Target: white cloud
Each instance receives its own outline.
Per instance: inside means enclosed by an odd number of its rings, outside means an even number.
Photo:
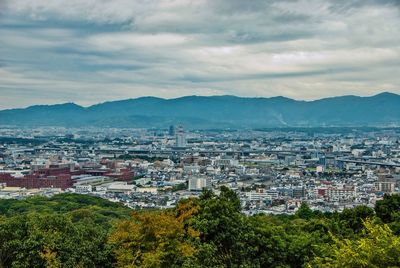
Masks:
[[[40,95],[52,102],[74,101],[85,105],[110,99],[118,99],[148,95],[171,97],[182,95],[236,94],[242,96],[270,96],[283,95],[299,99],[311,99],[344,94],[369,95],[384,90],[400,93],[400,13],[395,1],[319,0],[277,1],[251,0],[117,0],[5,0],[6,8],[0,21],[0,93],[9,97],[0,99],[0,108],[24,105],[30,101],[18,101],[16,96],[25,95],[33,103],[41,103]]]
[[[145,34],[129,33],[125,32],[123,33],[113,33],[101,34],[90,36],[87,40],[88,44],[96,49],[107,51],[121,50],[143,48],[152,48],[156,47],[158,48],[163,47],[174,46],[186,43],[190,40],[190,37],[182,35],[166,33],[156,34]]]

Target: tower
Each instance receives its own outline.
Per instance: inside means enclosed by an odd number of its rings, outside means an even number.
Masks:
[[[175,126],[173,125],[172,124],[169,128],[169,136],[175,136]]]
[[[183,126],[180,125],[176,130],[176,147],[186,147],[186,139],[184,130]]]

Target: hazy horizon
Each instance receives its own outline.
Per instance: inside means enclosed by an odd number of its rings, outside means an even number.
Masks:
[[[277,98],[281,97],[291,99],[297,101],[302,101],[309,102],[338,97],[342,97],[351,96],[366,98],[371,97],[382,94],[393,94],[400,95],[400,94],[392,92],[387,91],[383,91],[370,95],[363,96],[351,94],[353,95],[326,96],[326,97],[308,100],[300,99],[296,99],[281,95],[265,97],[261,96],[248,96],[226,95],[188,95],[168,98],[164,97],[153,96],[147,95],[149,96],[141,96],[130,98],[99,101],[99,102],[88,105],[81,105],[78,103],[71,101],[62,102],[56,103],[37,103],[32,105],[21,107],[16,107],[2,109],[0,106],[0,111],[12,109],[23,109],[28,108],[34,106],[47,106],[69,104],[75,104],[85,108],[100,104],[112,102],[140,99],[141,98],[156,98],[166,100],[171,100],[190,97],[226,97],[249,98],[249,99],[256,98]]]
[[[195,95],[233,95],[243,97],[266,97],[283,96],[298,100],[311,100],[346,95],[370,96],[385,91],[400,94],[400,4],[398,0],[330,0],[269,1],[255,0],[250,2],[238,0],[146,0],[127,1],[71,0],[50,1],[46,0],[0,1],[0,110],[25,107],[37,104],[51,104],[71,102],[84,106],[109,101],[149,96],[168,98]]]

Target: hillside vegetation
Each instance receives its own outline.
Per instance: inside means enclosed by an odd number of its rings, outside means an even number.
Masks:
[[[247,216],[241,213],[239,200],[234,192],[226,188],[221,188],[221,194],[217,196],[208,191],[203,192],[200,198],[183,200],[174,209],[158,211],[133,211],[121,205],[91,196],[71,194],[61,194],[51,198],[35,197],[24,200],[0,200],[0,267],[396,267],[400,266],[400,195],[387,196],[372,209],[364,206],[346,210],[341,213],[324,213],[311,211],[305,203],[294,216],[281,215],[277,216],[267,215]]]

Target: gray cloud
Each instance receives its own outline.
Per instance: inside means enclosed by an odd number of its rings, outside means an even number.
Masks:
[[[53,103],[73,101],[85,105],[107,100],[150,95],[168,97],[197,94],[201,95],[230,94],[245,96],[271,96],[282,95],[298,99],[311,99],[344,94],[370,95],[385,90],[400,93],[400,2],[396,0],[338,0],[324,1],[320,0],[278,1],[254,0],[250,1],[234,0],[118,0],[111,1],[83,0],[5,0],[0,13],[0,92],[0,108],[17,107],[40,103]]]

